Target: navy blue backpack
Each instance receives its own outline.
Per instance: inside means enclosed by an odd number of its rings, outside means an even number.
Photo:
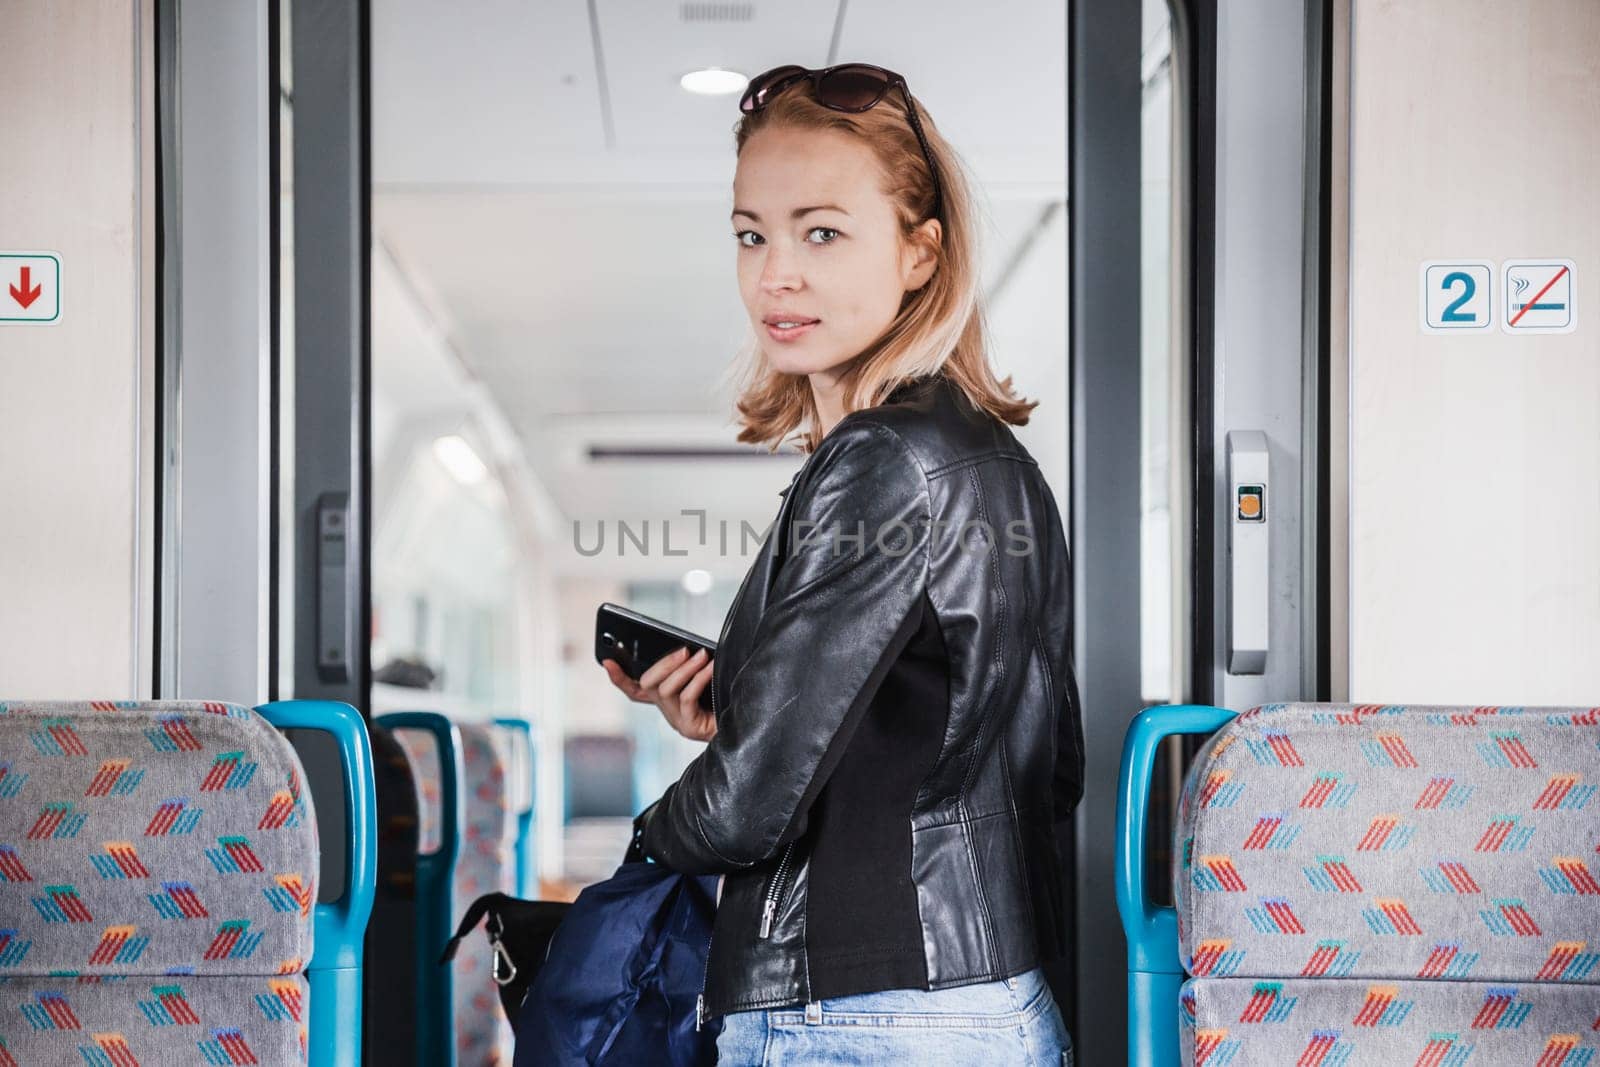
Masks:
[[[717,875],[687,876],[643,858],[634,842],[627,858],[608,880],[588,886],[561,912],[543,959],[509,959],[504,966],[532,979],[518,1009],[510,1013],[516,1034],[514,1067],[593,1067],[597,1065],[670,1065],[674,1067],[708,1067],[716,1063],[716,1041],[722,1027],[720,1018],[708,1019],[696,1030],[696,1001],[703,988],[716,901]],[[518,943],[518,908],[491,917],[490,939],[510,945]],[[502,956],[511,953],[496,945],[497,980]]]

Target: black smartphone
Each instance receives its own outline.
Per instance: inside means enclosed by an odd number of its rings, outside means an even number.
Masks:
[[[713,659],[716,651],[715,642],[621,606],[606,602],[597,609],[595,635],[595,656],[597,663],[609,658],[616,660],[630,678],[637,680],[652,663],[686,645],[691,655],[698,649],[705,649]],[[711,687],[707,685],[698,698],[698,705],[711,711]]]

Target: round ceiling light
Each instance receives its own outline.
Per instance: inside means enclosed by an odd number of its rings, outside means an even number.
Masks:
[[[700,95],[726,95],[743,91],[748,83],[748,77],[738,72],[719,68],[706,68],[684,74],[680,79],[680,86],[688,92]]]

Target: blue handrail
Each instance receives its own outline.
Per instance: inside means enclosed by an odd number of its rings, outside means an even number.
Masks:
[[[525,754],[528,780],[526,784],[527,807],[515,812],[517,831],[514,853],[516,872],[516,894],[523,899],[536,899],[538,891],[538,883],[533,828],[536,799],[536,751],[531,723],[524,719],[504,717],[494,719],[495,724],[508,729],[517,736]]]
[[[345,849],[346,888],[339,901],[316,904],[313,910],[314,952],[307,974],[310,990],[308,1049],[311,1067],[357,1067],[361,1062],[363,941],[373,905],[376,879],[376,808],[372,753],[366,725],[355,708],[343,703],[303,700],[268,703],[255,709],[273,728],[319,730],[330,734],[337,744],[343,773],[343,793],[347,834]]]
[[[415,1063],[432,1067],[455,1067],[453,967],[440,962],[440,956],[454,931],[453,881],[464,833],[464,806],[460,802],[460,790],[464,775],[461,738],[457,726],[441,713],[422,711],[400,711],[377,716],[373,723],[389,730],[415,730],[428,734],[435,743],[440,770],[440,842],[435,852],[417,855],[415,888],[416,892],[417,1042]]]
[[[1132,1067],[1172,1067],[1179,1063],[1178,996],[1184,979],[1175,908],[1154,906],[1146,893],[1145,847],[1149,792],[1157,748],[1166,737],[1181,734],[1209,734],[1225,724],[1237,714],[1229,709],[1194,704],[1148,707],[1133,720],[1126,735],[1118,783],[1116,897],[1128,947],[1128,1064]]]

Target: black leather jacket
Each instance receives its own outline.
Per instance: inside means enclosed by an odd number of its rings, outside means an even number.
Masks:
[[[846,415],[799,470],[722,627],[712,686],[718,732],[673,785],[635,820],[635,837],[646,855],[686,874],[726,874],[709,951],[700,1017],[891,988],[937,989],[1008,977],[1055,958],[1066,950],[1068,914],[1054,825],[1067,819],[1083,791],[1082,729],[1072,661],[1071,569],[1059,512],[1041,470],[1005,424],[977,408],[943,375],[905,382],[881,405]]]

